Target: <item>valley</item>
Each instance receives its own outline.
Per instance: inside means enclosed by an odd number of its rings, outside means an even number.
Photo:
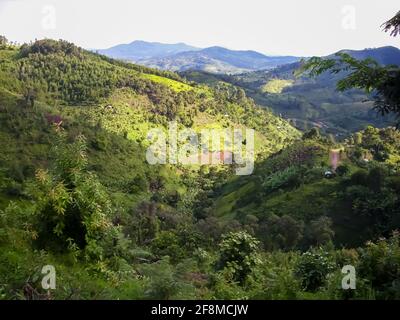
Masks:
[[[253,98],[256,103],[269,109],[287,119],[296,127],[302,130],[308,130],[314,127],[318,127],[324,132],[331,135],[335,140],[341,140],[349,134],[371,125],[378,127],[385,127],[394,124],[394,119],[390,117],[382,117],[373,111],[373,97],[360,90],[350,90],[346,92],[337,92],[336,83],[345,74],[337,75],[323,74],[315,78],[297,74],[300,63],[281,65],[272,70],[250,72],[236,75],[221,75],[196,71],[188,71],[181,74],[187,79],[216,86],[223,81],[243,88],[249,97]],[[387,47],[360,51],[342,51],[360,59],[370,58],[375,59],[385,65],[400,65],[400,50],[392,47]]]
[[[398,114],[400,50],[392,46],[358,51],[341,50],[339,54],[305,60],[292,56],[269,56],[250,50],[236,51],[217,46],[200,48],[181,43],[171,44],[138,41],[104,50],[86,50],[69,41],[45,39],[19,44],[0,37],[0,242],[0,300],[300,300],[399,299],[400,259],[400,178],[400,131],[394,127]],[[351,265],[357,272],[357,289],[344,290],[342,267]],[[57,271],[57,289],[42,287],[42,266],[50,266]],[[152,313],[183,316],[185,309],[158,304]],[[243,165],[251,169],[241,173]]]

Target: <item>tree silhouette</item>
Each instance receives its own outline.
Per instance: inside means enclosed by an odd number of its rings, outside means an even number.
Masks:
[[[385,32],[390,32],[391,37],[392,36],[395,36],[400,35],[400,10],[393,18],[383,24],[382,26]]]

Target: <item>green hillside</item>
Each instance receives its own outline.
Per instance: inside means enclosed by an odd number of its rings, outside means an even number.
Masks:
[[[25,281],[33,271],[39,258],[33,250],[42,250],[60,268],[65,268],[73,251],[83,263],[73,268],[84,277],[91,277],[81,268],[86,268],[85,263],[89,244],[95,247],[95,264],[89,268],[101,268],[98,285],[102,286],[103,272],[117,272],[111,276],[119,278],[121,270],[110,266],[110,255],[106,253],[100,239],[109,236],[117,245],[119,237],[128,248],[131,263],[136,259],[155,260],[149,243],[158,233],[162,238],[172,230],[188,231],[194,226],[190,214],[202,194],[230,173],[228,168],[220,166],[208,168],[161,165],[151,166],[146,163],[147,134],[150,129],[160,127],[166,129],[169,122],[174,120],[185,126],[200,130],[205,126],[216,128],[251,128],[256,130],[256,152],[262,159],[278,151],[299,137],[299,133],[285,121],[258,107],[240,90],[232,86],[213,89],[205,86],[186,83],[177,74],[159,71],[117,61],[81,49],[65,41],[42,40],[22,47],[6,46],[0,50],[0,160],[1,268],[9,268],[13,263],[26,265],[26,269],[8,279],[2,278],[0,292],[5,292],[7,298],[16,297],[24,291]],[[58,213],[78,214],[69,201],[76,201],[79,206],[88,205],[72,199],[80,194],[70,193],[69,180],[81,192],[87,194],[86,183],[98,192],[86,196],[99,197],[99,212],[91,212],[106,224],[113,223],[110,230],[93,238],[87,232],[85,237],[74,235],[82,227],[68,227],[70,221],[56,215],[52,219],[62,219],[52,228],[42,210]],[[52,194],[57,200],[61,191],[72,197],[63,204],[48,202],[52,209],[41,208],[43,196]],[[137,224],[142,219],[146,220],[147,210],[156,214],[149,223],[154,224],[154,231],[145,237],[144,229]],[[55,188],[42,194],[40,180],[48,178]],[[70,177],[70,170],[82,172],[78,177]],[[137,284],[134,276],[128,286]]]
[[[46,166],[49,149],[53,138],[52,125],[62,121],[61,127],[67,132],[70,142],[81,133],[86,137],[89,148],[89,164],[99,176],[102,182],[114,187],[116,192],[126,192],[129,188],[144,191],[140,183],[164,168],[155,169],[145,163],[145,149],[148,145],[146,137],[149,130],[160,126],[165,129],[170,121],[174,120],[184,125],[200,130],[205,125],[216,128],[237,127],[248,127],[256,130],[256,151],[262,158],[279,150],[298,137],[298,132],[284,121],[259,108],[240,91],[233,87],[215,89],[186,83],[177,74],[158,71],[117,61],[85,51],[69,43],[44,40],[20,48],[10,47],[0,51],[1,62],[0,77],[1,127],[3,155],[1,165],[6,172],[13,170],[19,175],[18,184],[22,184],[25,180],[33,177],[38,166]],[[172,176],[180,177],[176,170],[170,168],[171,173],[164,174],[167,180]],[[132,191],[130,198],[142,198]]]
[[[259,238],[264,239],[264,245],[268,248],[281,249],[306,248],[312,245],[320,245],[330,239],[338,246],[353,247],[362,245],[366,241],[383,235],[388,236],[392,230],[400,227],[398,200],[398,189],[400,162],[400,133],[394,129],[377,129],[369,127],[364,131],[357,133],[341,145],[336,145],[317,135],[305,135],[302,141],[297,142],[279,153],[260,163],[253,175],[245,178],[233,178],[219,190],[210,210],[215,215],[224,219],[227,224],[234,220],[244,225],[252,220],[251,229]],[[334,172],[333,165],[337,167],[335,175],[331,177],[326,177],[326,172]],[[338,164],[333,164],[332,153],[338,154]],[[297,239],[293,238],[292,229],[296,229]]]
[[[385,127],[393,124],[396,120],[391,117],[382,117],[373,110],[373,97],[360,90],[354,89],[343,92],[337,92],[336,82],[346,75],[341,73],[335,75],[326,73],[314,78],[307,75],[298,76],[297,72],[302,64],[298,62],[280,66],[274,69],[251,72],[235,75],[217,75],[196,71],[183,72],[182,75],[189,80],[208,84],[214,86],[222,82],[232,84],[243,88],[248,96],[254,99],[256,103],[270,110],[290,121],[292,125],[301,130],[306,131],[314,127],[318,127],[322,131],[335,137],[335,139],[341,140],[349,134],[363,129],[367,126]],[[397,63],[400,51],[394,47],[381,48],[358,51],[344,51],[359,59],[372,58],[383,64]]]
[[[226,81],[217,80],[212,86],[186,81],[177,74],[159,71],[110,59],[84,50],[64,41],[43,40],[21,46],[4,44],[0,50],[0,221],[0,299],[36,300],[73,299],[375,299],[399,298],[399,234],[391,232],[400,226],[399,183],[400,135],[392,128],[381,130],[371,127],[350,137],[340,146],[322,136],[315,128],[303,135],[282,118],[256,105],[244,90]],[[255,173],[248,176],[236,176],[232,166],[150,165],[145,161],[149,129],[159,128],[166,133],[170,120],[179,123],[179,128],[188,127],[198,132],[205,128],[250,128],[255,130]],[[342,276],[341,269],[346,263],[357,267],[357,291],[343,291],[340,286]],[[57,273],[57,290],[46,290],[41,284],[42,266],[53,265]]]

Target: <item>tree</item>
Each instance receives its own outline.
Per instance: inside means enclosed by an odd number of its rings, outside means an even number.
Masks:
[[[0,49],[6,48],[8,44],[8,39],[4,36],[0,35]]]
[[[378,299],[399,299],[400,297],[399,283],[400,275],[400,236],[398,232],[393,232],[392,236],[388,239],[380,238],[376,243],[368,242],[365,247],[360,249],[360,262],[358,267],[358,271],[361,278],[368,279],[376,293]]]
[[[345,74],[344,78],[338,81],[337,88],[340,92],[354,88],[362,89],[372,94],[375,102],[375,110],[382,115],[392,114],[399,119],[397,126],[400,127],[400,67],[391,65],[387,66],[380,66],[377,62],[372,59],[358,60],[345,53],[338,53],[334,59],[329,59],[314,57],[303,63],[302,67],[298,71],[299,74],[306,72],[312,76],[316,76],[326,72],[334,74]],[[383,27],[386,32],[391,31],[391,35],[395,36],[399,35],[400,27],[400,12],[396,16],[384,24]]]
[[[390,32],[391,37],[392,36],[395,36],[400,35],[400,10],[393,18],[386,22],[382,25],[385,32]]]
[[[159,221],[157,217],[157,207],[156,203],[152,202],[143,202],[132,212],[125,229],[125,233],[129,235],[139,245],[143,245],[148,243],[152,241],[156,236],[159,230]]]
[[[350,169],[348,165],[346,164],[342,164],[337,167],[336,172],[339,176],[343,176],[347,175],[350,171]]]
[[[94,174],[86,170],[87,164],[85,137],[79,136],[73,144],[68,144],[66,134],[59,129],[52,150],[54,161],[50,171],[41,169],[36,172],[36,179],[31,188],[31,196],[36,202],[34,217],[34,229],[37,230],[38,237],[36,242],[39,247],[60,251],[73,248],[79,250],[85,250],[86,258],[101,258],[103,251],[99,245],[112,229],[109,219],[111,212],[111,203],[105,190]]]
[[[321,217],[315,220],[311,221],[309,229],[307,230],[308,232],[309,241],[310,241],[312,245],[322,245],[330,242],[332,239],[334,235],[334,231],[332,229],[332,221],[329,217],[323,216],[321,216]]]
[[[303,140],[312,139],[317,139],[321,136],[320,135],[318,128],[313,128],[303,134]]]
[[[172,262],[177,262],[185,256],[185,252],[182,245],[179,240],[178,236],[174,232],[170,231],[161,231],[157,236],[151,243],[152,252],[156,254],[157,256],[161,257],[166,256],[170,257]]]
[[[368,175],[368,181],[369,187],[372,191],[377,192],[381,192],[381,191],[383,187],[386,176],[385,172],[379,167],[375,167],[370,170],[370,171]]]
[[[233,280],[243,283],[250,274],[259,261],[258,255],[259,241],[244,231],[237,232],[232,232],[224,236],[222,241],[219,246],[220,248],[220,257],[218,263],[219,269],[227,269],[232,275]]]
[[[24,96],[25,104],[26,106],[30,106],[32,109],[34,106],[34,104],[37,97],[37,90],[34,88],[30,86],[29,86],[25,88],[23,96]]]
[[[295,271],[296,276],[300,278],[302,283],[303,288],[307,291],[315,291],[325,283],[328,274],[332,272],[335,268],[335,264],[331,256],[325,250],[321,249],[313,249],[302,254],[296,266]]]
[[[302,222],[297,220],[290,216],[286,215],[279,217],[275,215],[270,216],[265,223],[261,225],[258,235],[262,238],[265,248],[270,249],[278,249],[289,250],[295,248],[303,236],[303,230],[304,226]]]

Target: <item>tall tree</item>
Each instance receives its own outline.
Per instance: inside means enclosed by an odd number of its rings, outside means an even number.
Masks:
[[[4,36],[0,35],[0,49],[6,47],[8,43],[8,39]]]

